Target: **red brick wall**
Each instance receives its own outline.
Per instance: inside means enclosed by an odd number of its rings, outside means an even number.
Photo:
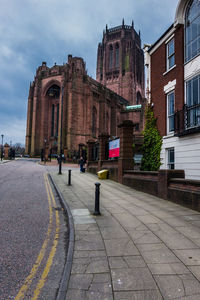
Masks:
[[[182,25],[176,29],[174,38],[175,40],[175,61],[176,67],[164,75],[162,74],[166,72],[166,46],[165,41],[151,56],[151,98],[154,105],[154,111],[155,115],[158,119],[157,124],[159,131],[162,136],[166,135],[166,122],[167,124],[166,116],[167,112],[166,95],[164,91],[164,86],[168,84],[168,82],[176,79],[175,94],[175,111],[181,109],[184,103],[184,29]]]
[[[27,120],[27,131],[26,148],[27,154],[35,155],[39,155],[44,145],[44,139],[46,139],[46,145],[50,148],[56,149],[56,142],[59,150],[60,141],[60,137],[56,138],[51,135],[52,104],[61,106],[61,90],[59,98],[53,99],[46,94],[51,85],[55,84],[61,88],[63,85],[63,114],[62,137],[62,147],[71,151],[79,149],[79,144],[86,144],[88,140],[95,138],[97,139],[99,134],[104,133],[115,135],[117,134],[117,117],[122,109],[122,106],[119,102],[121,98],[86,75],[85,67],[80,64],[84,61],[79,58],[74,58],[70,57],[69,64],[62,66],[55,66],[51,68],[45,67],[39,67],[33,85],[33,94],[29,98],[29,102],[35,100],[33,109],[29,106]],[[93,138],[92,129],[92,115],[93,107],[95,107],[97,112],[96,121],[96,136]],[[59,107],[59,120],[61,117],[61,110]],[[59,124],[58,135],[60,134],[60,126]],[[54,125],[56,125],[56,116],[54,120]],[[34,100],[33,95],[35,95]]]

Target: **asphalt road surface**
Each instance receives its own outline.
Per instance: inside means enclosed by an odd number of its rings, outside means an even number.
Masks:
[[[39,165],[36,160],[22,160],[14,161],[0,165],[0,299],[3,300],[13,299],[17,300],[22,299],[55,299],[61,278],[65,261],[67,246],[67,229],[65,216],[58,199],[51,185],[46,173],[49,168]]]

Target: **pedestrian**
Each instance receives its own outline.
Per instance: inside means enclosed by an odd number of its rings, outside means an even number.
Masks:
[[[80,172],[83,173],[84,173],[84,169],[85,171],[84,166],[85,162],[82,156],[79,161],[80,168]]]

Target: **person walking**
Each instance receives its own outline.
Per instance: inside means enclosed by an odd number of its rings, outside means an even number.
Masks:
[[[84,166],[85,162],[82,156],[79,161],[80,168],[80,172],[83,173],[84,173]]]

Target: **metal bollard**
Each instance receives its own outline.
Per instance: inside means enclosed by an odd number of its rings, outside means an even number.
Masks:
[[[95,208],[94,215],[99,215],[101,214],[99,209],[99,205],[100,191],[100,186],[101,184],[97,182],[98,183],[95,183],[96,188],[95,191]]]
[[[70,187],[71,183],[71,170],[68,170],[68,184]]]

